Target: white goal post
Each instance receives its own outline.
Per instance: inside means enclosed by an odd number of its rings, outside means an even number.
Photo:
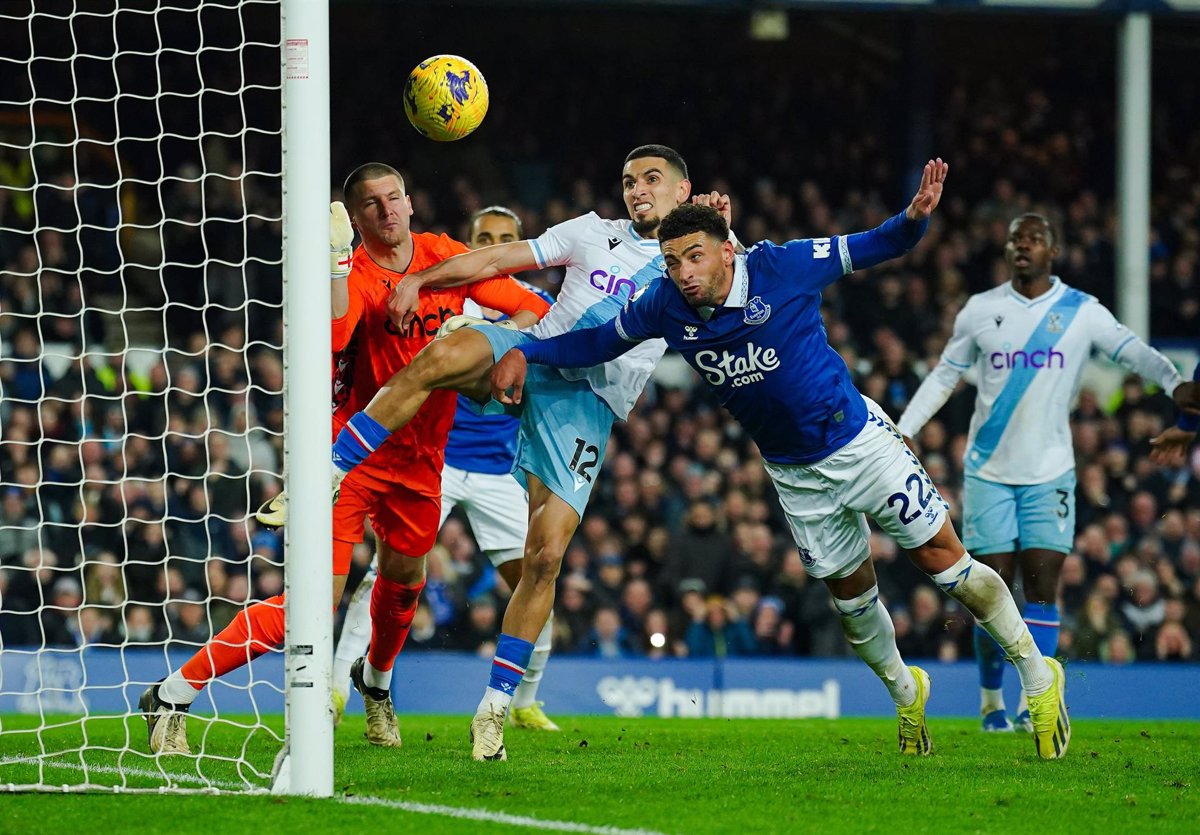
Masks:
[[[283,793],[323,797],[333,792],[329,348],[326,238],[329,194],[329,1],[321,0],[8,0],[0,5],[0,238],[0,791]],[[139,698],[252,604],[284,592],[287,596],[285,645],[204,688],[185,720],[191,754],[151,754]],[[257,504],[287,486],[291,524],[280,535],[252,521]]]

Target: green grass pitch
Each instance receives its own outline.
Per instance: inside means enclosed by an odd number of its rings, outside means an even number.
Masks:
[[[0,832],[72,832],[161,831],[176,835],[233,832],[383,832],[413,828],[425,833],[564,831],[604,833],[939,832],[1182,832],[1200,827],[1200,723],[1076,720],[1069,756],[1061,762],[1039,762],[1028,735],[982,735],[973,720],[933,720],[934,756],[902,759],[895,751],[895,722],[871,719],[824,721],[629,719],[606,717],[558,717],[563,733],[507,731],[508,763],[475,763],[469,759],[466,717],[402,716],[403,749],[374,749],[362,739],[362,716],[348,716],[336,737],[336,800],[233,796],[85,795],[0,794]],[[200,785],[204,777],[225,788],[244,778],[262,784],[251,769],[228,761],[161,758],[99,750],[53,757],[43,774],[54,783],[79,783],[86,764],[92,783],[128,786],[154,786],[158,766],[187,785]],[[269,733],[191,718],[189,739],[212,755],[245,758],[259,773],[268,773],[276,744]],[[4,716],[0,740],[0,785],[36,781],[38,768],[25,759],[40,751],[32,717]],[[85,731],[91,745],[145,747],[144,725],[138,718],[89,721],[42,733],[46,749],[77,747]],[[516,816],[500,821],[451,817],[478,812]]]

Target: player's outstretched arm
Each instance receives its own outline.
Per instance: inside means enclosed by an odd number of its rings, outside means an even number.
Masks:
[[[919,188],[905,211],[889,219],[879,226],[865,232],[851,234],[838,239],[838,259],[825,261],[827,265],[822,271],[827,282],[860,269],[867,269],[907,253],[920,241],[928,227],[930,216],[940,202],[949,166],[939,158],[925,163]],[[840,270],[835,275],[828,272],[836,268]]]
[[[529,362],[561,368],[573,367],[586,368],[603,364],[634,348],[639,342],[622,338],[615,319],[593,328],[569,332],[550,338],[527,342],[507,352],[493,368],[490,376],[493,398],[504,404],[519,404]]]
[[[536,268],[538,266],[530,241],[517,241],[477,249],[448,258],[424,270],[409,274],[397,284],[388,300],[389,315],[404,328],[418,309],[418,292],[424,288],[446,288],[459,286],[505,274]]]

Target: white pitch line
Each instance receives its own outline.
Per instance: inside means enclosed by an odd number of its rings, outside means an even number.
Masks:
[[[582,833],[589,835],[664,835],[656,831],[644,829],[627,829],[614,826],[599,826],[569,821],[557,821],[517,815],[480,808],[462,807],[394,800],[370,796],[337,796],[333,801],[344,804],[380,806],[420,814],[426,814],[552,831]],[[259,794],[265,789],[244,783],[205,778],[192,774],[153,770],[134,766],[122,767],[103,765],[86,766],[88,772],[123,775],[157,779],[167,778],[178,783],[188,783],[228,790],[256,790]],[[39,758],[8,757],[0,760],[0,766],[15,764],[41,764],[47,768],[84,771],[85,767],[78,763],[44,761]]]
[[[436,815],[552,831],[587,833],[591,835],[664,835],[656,831],[643,829],[628,829],[612,826],[599,826],[567,821],[555,821],[516,815],[480,808],[460,807],[405,801],[398,801],[368,796],[338,797],[340,803],[380,806],[416,813]]]

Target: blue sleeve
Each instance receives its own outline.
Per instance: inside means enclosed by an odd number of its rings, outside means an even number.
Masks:
[[[829,238],[795,240],[780,246],[764,242],[753,248],[759,258],[765,259],[781,277],[805,290],[819,291],[835,280],[856,270],[869,268],[906,253],[918,243],[928,227],[928,220],[918,222],[910,221],[901,212],[874,229],[864,232]]]
[[[866,232],[851,234],[845,238],[847,250],[850,258],[847,273],[860,269],[866,269],[900,256],[914,248],[928,229],[929,220],[909,221],[902,211],[874,229]]]
[[[517,347],[524,354],[528,362],[562,368],[586,368],[599,365],[614,359],[634,347],[637,343],[624,340],[617,329],[617,320],[613,319],[596,327],[569,332],[545,339],[529,341]]]
[[[1192,432],[1200,431],[1200,415],[1196,415],[1187,413],[1181,413],[1177,422],[1177,427],[1185,431]],[[1200,362],[1198,362],[1193,374],[1192,381],[1200,381]]]

